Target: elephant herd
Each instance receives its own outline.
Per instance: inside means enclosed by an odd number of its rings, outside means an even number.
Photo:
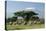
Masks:
[[[8,23],[6,24],[14,25],[12,24],[17,25],[27,25],[38,24],[44,23],[44,20],[41,20],[37,17],[32,17],[32,19],[28,19],[30,20],[28,22],[23,19],[25,18],[17,19],[17,17],[14,17],[12,18],[7,19],[10,21],[8,22],[7,20]]]
[[[35,20],[37,19],[33,20],[30,19],[27,23],[24,19],[23,19],[17,19],[17,21],[11,21],[8,23],[6,24],[15,25],[28,25],[39,24],[44,23],[44,19],[43,21],[39,19]]]

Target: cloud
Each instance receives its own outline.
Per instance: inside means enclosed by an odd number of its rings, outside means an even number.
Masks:
[[[25,8],[28,9],[36,9],[34,8]]]
[[[35,8],[25,8],[23,9],[17,9],[16,12],[20,12],[24,10],[25,12],[28,11],[35,11]]]
[[[34,8],[26,8],[23,10],[28,11],[34,11],[36,9]]]

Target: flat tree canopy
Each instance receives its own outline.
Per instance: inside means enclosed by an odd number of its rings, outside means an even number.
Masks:
[[[17,17],[20,16],[24,18],[25,18],[25,19],[27,22],[30,18],[31,17],[35,15],[38,15],[38,13],[36,13],[33,11],[26,11],[22,10],[24,11],[16,12],[13,14],[17,16]]]

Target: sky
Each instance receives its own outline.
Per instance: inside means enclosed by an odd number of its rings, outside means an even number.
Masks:
[[[44,3],[40,3],[36,2],[38,3],[34,2],[28,2],[16,1],[7,1],[7,8],[6,13],[7,11],[7,16],[6,17],[8,18],[14,16],[14,12],[15,14],[16,10],[21,9],[19,10],[24,9],[31,8],[36,10],[33,11],[38,12],[39,15],[37,15],[41,18],[44,18],[44,16],[45,4]]]

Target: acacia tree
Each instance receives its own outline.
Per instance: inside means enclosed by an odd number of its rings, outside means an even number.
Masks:
[[[26,24],[27,24],[27,23],[32,16],[37,15],[38,15],[38,14],[32,11],[27,12],[23,11],[21,12],[17,12],[13,14],[19,16],[20,16],[24,18],[25,18]],[[25,16],[26,16],[27,17],[25,17]]]
[[[27,25],[27,23],[32,16],[37,15],[38,15],[38,14],[32,11],[25,13],[26,17],[25,19],[26,23]]]

